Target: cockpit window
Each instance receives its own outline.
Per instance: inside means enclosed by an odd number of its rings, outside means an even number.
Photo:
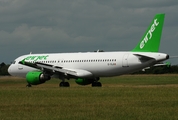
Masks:
[[[11,64],[15,64],[17,62],[15,61]]]

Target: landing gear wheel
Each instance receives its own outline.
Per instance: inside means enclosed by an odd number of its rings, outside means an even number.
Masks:
[[[102,87],[102,84],[99,82],[93,82],[92,85],[92,87]]]
[[[65,87],[69,87],[71,85],[67,82],[65,82]]]
[[[97,82],[97,86],[100,87],[102,87],[102,84],[99,82]]]
[[[27,84],[26,87],[32,87],[31,84]]]
[[[59,85],[59,87],[69,87],[71,85],[67,82],[61,82]]]

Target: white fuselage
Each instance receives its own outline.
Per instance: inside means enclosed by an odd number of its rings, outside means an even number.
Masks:
[[[13,64],[11,64],[8,70],[9,73],[14,76],[18,76],[25,77],[28,72],[38,70],[24,65],[19,64],[19,61],[21,61],[25,59],[25,61],[34,63],[35,62],[39,62],[51,65],[65,68],[69,69],[73,69],[89,71],[95,77],[107,77],[120,75],[129,73],[143,69],[143,68],[151,66],[157,63],[165,60],[168,59],[168,55],[163,53],[142,52],[88,52],[84,53],[61,53],[41,54],[30,54],[21,56],[16,59]],[[136,54],[149,57],[154,59],[145,60],[141,60]]]

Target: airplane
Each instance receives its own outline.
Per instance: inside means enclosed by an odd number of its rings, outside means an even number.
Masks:
[[[169,55],[165,53],[159,53],[159,48],[162,31],[164,20],[165,14],[156,14],[154,18],[140,41],[135,48],[130,51],[124,51],[102,52],[90,52],[68,53],[55,53],[33,54],[29,54],[21,56],[15,59],[8,69],[9,74],[13,76],[17,76],[26,78],[27,83],[27,87],[31,87],[31,85],[38,85],[44,83],[49,80],[53,77],[56,77],[62,80],[59,84],[59,87],[68,87],[71,85],[65,80],[75,79],[75,82],[80,85],[87,85],[91,84],[92,87],[100,87],[103,85],[99,81],[100,77],[108,77],[117,76],[130,73],[141,70],[148,67],[153,66],[162,62],[165,60],[169,59]]]

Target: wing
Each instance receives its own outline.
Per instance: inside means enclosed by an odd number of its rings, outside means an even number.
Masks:
[[[75,78],[83,78],[92,77],[93,75],[92,73],[86,70],[69,68],[65,68],[60,66],[56,66],[44,63],[38,62],[33,63],[27,62],[24,60],[20,61],[19,64],[20,64],[34,68],[39,69],[45,72],[45,71],[50,72],[56,74],[56,73],[66,75],[64,76]]]

